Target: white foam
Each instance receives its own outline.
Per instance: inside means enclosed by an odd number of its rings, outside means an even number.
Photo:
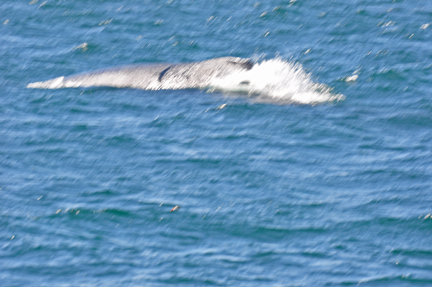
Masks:
[[[345,80],[345,82],[353,82],[357,80],[358,79],[358,75],[351,75],[353,76],[349,76],[344,78]]]
[[[241,92],[256,96],[256,99],[260,101],[271,101],[285,103],[314,104],[338,100],[342,100],[344,96],[340,94],[332,93],[332,89],[323,84],[315,83],[312,80],[310,74],[306,73],[301,65],[297,63],[293,63],[279,59],[272,59],[263,61],[254,65],[251,70],[238,72],[230,75],[222,79],[213,79],[211,83],[212,89],[217,90],[231,92]]]

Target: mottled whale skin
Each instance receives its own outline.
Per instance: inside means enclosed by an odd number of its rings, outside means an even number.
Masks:
[[[253,64],[250,59],[239,58],[235,57],[224,57],[191,63],[167,64],[151,64],[137,65],[113,68],[82,74],[74,75],[66,77],[61,77],[46,81],[28,84],[28,88],[50,89],[67,88],[92,87],[106,87],[129,88],[149,90],[178,89],[184,89],[191,88],[204,89],[210,87],[212,80],[226,77],[233,73],[252,69]],[[242,86],[248,82],[241,82]]]

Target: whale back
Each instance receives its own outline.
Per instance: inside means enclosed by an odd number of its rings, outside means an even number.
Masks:
[[[225,57],[206,60],[201,62],[178,64],[165,64],[139,65],[120,67],[101,70],[89,73],[57,78],[43,82],[32,83],[27,86],[30,88],[39,88],[52,89],[70,87],[107,87],[130,88],[149,90],[172,89],[201,88],[209,87],[213,79],[225,77],[237,71],[250,70],[254,64],[248,59],[232,57]]]
[[[250,60],[246,59],[230,57],[223,58],[211,59],[202,62],[174,65],[164,70],[160,75],[161,88],[166,89],[202,88],[207,88],[210,84],[212,79],[226,77],[237,71],[248,70],[252,69],[252,64]]]

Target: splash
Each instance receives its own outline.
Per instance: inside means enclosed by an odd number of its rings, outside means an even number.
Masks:
[[[265,101],[285,103],[314,104],[334,101],[343,100],[344,96],[340,94],[332,93],[332,89],[324,84],[314,83],[311,78],[311,75],[306,72],[300,64],[288,62],[281,59],[272,59],[256,63],[250,70],[237,72],[221,79],[213,79],[211,83],[212,88],[209,91],[215,91],[245,93],[253,97],[258,101]]]

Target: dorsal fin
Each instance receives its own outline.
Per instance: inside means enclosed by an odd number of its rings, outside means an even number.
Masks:
[[[169,66],[169,67],[165,69],[159,74],[158,80],[160,83],[163,77],[166,73],[168,70],[172,68],[172,66]]]

